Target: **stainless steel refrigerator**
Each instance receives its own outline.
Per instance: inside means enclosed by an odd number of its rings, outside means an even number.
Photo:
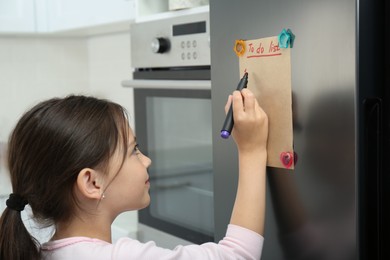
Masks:
[[[239,39],[254,39],[278,35],[283,28],[290,28],[296,36],[291,56],[293,104],[294,149],[299,158],[294,170],[267,168],[267,203],[265,241],[262,260],[285,259],[341,260],[348,259],[390,259],[387,247],[388,235],[389,161],[389,104],[389,22],[388,1],[360,0],[248,0],[237,1],[211,0],[210,4],[211,61],[213,135],[215,227],[215,237],[217,241],[224,235],[234,201],[237,179],[237,154],[233,141],[220,138],[219,133],[225,116],[223,108],[228,96],[233,90],[239,79],[238,59],[233,50],[234,40]]]

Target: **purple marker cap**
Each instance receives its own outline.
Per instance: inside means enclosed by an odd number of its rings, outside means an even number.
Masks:
[[[230,134],[228,131],[224,130],[222,130],[220,135],[221,135],[222,138],[227,139],[229,138]]]

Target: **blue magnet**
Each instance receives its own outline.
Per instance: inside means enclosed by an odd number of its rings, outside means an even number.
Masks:
[[[290,29],[286,30],[287,29],[283,29],[281,33],[278,35],[279,47],[282,48],[287,48],[290,46],[291,49],[293,47],[294,39],[295,41],[295,36]]]

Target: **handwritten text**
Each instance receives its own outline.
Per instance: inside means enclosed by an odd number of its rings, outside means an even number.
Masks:
[[[270,46],[264,46],[264,45],[261,41],[256,47],[253,43],[249,43],[248,46],[248,54],[247,58],[254,58],[263,57],[276,56],[281,55],[279,44],[272,41],[271,41],[269,45]]]

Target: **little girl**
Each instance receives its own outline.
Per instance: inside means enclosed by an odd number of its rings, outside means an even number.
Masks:
[[[225,110],[233,103],[234,119],[235,123],[233,136],[237,144],[239,155],[239,181],[235,203],[225,238],[217,243],[208,243],[200,245],[179,246],[172,250],[157,247],[154,242],[143,243],[129,238],[120,238],[116,244],[111,244],[111,224],[119,214],[125,211],[142,209],[150,204],[149,190],[150,186],[147,169],[152,162],[139,149],[123,108],[115,103],[90,97],[80,96],[72,96],[62,99],[51,99],[38,104],[22,116],[10,137],[8,151],[8,162],[13,191],[6,203],[7,207],[1,216],[0,225],[0,259],[178,259],[259,259],[262,251],[265,204],[265,182],[266,148],[268,129],[267,116],[259,106],[251,91],[246,89],[241,92],[236,91],[229,98]],[[54,225],[55,231],[51,240],[41,245],[28,233],[21,219],[21,212],[28,203],[31,207],[34,218],[40,223],[47,225]]]

